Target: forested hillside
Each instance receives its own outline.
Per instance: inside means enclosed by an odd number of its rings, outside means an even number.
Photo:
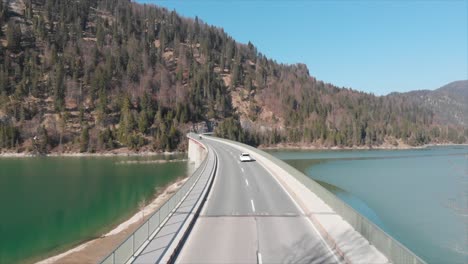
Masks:
[[[333,86],[311,77],[306,65],[282,65],[262,55],[251,43],[239,44],[220,29],[206,24],[198,19],[187,19],[161,8],[133,3],[128,0],[4,0],[0,12],[0,149],[21,152],[100,152],[124,147],[134,150],[166,150],[185,149],[183,135],[201,122],[217,125],[215,130],[218,135],[238,139],[252,144],[273,145],[283,142],[324,146],[372,146],[384,144],[403,144],[418,145],[433,142],[466,142],[468,132],[461,123],[439,123],[433,111],[404,96],[377,97],[373,95]]]
[[[457,124],[464,127],[468,127],[468,80],[463,81],[457,81],[453,82],[433,91],[429,90],[414,91],[407,93],[389,95],[392,96],[400,96],[408,98],[425,107],[432,110],[435,116],[435,123],[446,125]]]

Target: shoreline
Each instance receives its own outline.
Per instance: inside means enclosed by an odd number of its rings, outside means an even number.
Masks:
[[[433,147],[438,147],[461,146],[468,146],[468,143],[457,144],[453,143],[430,143],[432,144],[427,144],[419,146],[401,145],[393,146],[395,145],[386,144],[375,146],[356,146],[350,147],[344,146],[338,147],[340,146],[333,146],[329,147],[317,145],[285,144],[279,144],[272,146],[258,146],[257,148],[261,150],[318,150],[316,151],[325,150],[400,150],[423,149]]]
[[[278,143],[280,144],[266,146],[264,145],[257,146],[258,149],[263,150],[399,150],[422,149],[432,147],[455,146],[468,146],[468,143],[457,144],[453,143],[433,143],[417,146],[412,146],[405,144],[393,145],[389,144],[385,144],[374,146],[354,146],[350,147],[346,146],[327,146],[311,144],[291,143]],[[20,158],[43,157],[74,157],[78,158],[87,157],[141,157],[164,156],[182,154],[187,153],[182,151],[164,152],[154,152],[150,151],[134,152],[135,151],[127,152],[121,149],[117,149],[109,152],[93,153],[67,152],[64,153],[54,152],[46,154],[37,154],[21,152],[0,152],[0,158]]]
[[[92,153],[82,153],[76,152],[59,153],[37,154],[21,152],[20,153],[14,152],[6,152],[0,153],[0,158],[19,158],[42,157],[100,157],[142,157],[161,156],[165,156],[182,154],[186,152],[175,151],[173,152],[114,152]]]
[[[97,238],[82,242],[65,251],[60,253],[35,262],[33,263],[40,264],[67,263],[97,263],[114,250],[126,237],[132,233],[158,209],[184,184],[188,177],[176,179],[174,182],[168,184],[161,192],[155,194],[154,199],[148,204],[144,208],[140,209],[129,218],[118,224],[109,231]]]

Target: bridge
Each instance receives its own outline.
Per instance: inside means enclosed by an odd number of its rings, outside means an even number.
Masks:
[[[285,163],[258,149],[236,142],[205,135],[189,134],[189,160],[198,167],[178,192],[100,263],[377,263],[407,263],[416,264],[425,262],[401,244],[314,181]],[[247,151],[255,160],[251,162],[240,162],[239,154]]]

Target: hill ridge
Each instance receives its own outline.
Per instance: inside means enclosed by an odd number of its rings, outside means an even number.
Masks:
[[[217,135],[257,145],[272,146],[282,143],[311,144],[322,147],[340,146],[349,147],[408,144],[417,145],[431,143],[466,142],[468,134],[463,126],[455,122],[443,123],[433,110],[404,95],[380,97],[346,88],[340,88],[311,77],[307,65],[299,63],[290,65],[279,64],[260,53],[252,43],[240,44],[221,29],[204,23],[197,19],[183,18],[173,11],[151,5],[134,3],[127,0],[84,0],[80,1],[34,0],[4,1],[0,8],[0,118],[0,148],[6,151],[45,153],[50,152],[102,152],[122,148],[132,151],[185,150],[184,132],[204,127],[214,127]]]

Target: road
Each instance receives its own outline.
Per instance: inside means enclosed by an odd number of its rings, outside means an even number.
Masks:
[[[203,142],[212,148],[218,156],[218,168],[214,184],[203,209],[176,262],[183,263],[339,263],[338,259],[325,243],[310,221],[296,205],[292,199],[269,172],[257,162],[247,162],[241,163],[239,159],[240,151],[230,146],[204,137]]]

